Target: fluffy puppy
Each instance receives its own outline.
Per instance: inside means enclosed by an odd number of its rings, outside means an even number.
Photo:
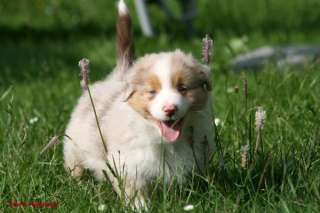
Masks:
[[[119,13],[117,27],[118,64],[111,74],[104,80],[96,83],[90,87],[102,132],[109,152],[105,152],[97,127],[93,111],[88,94],[84,92],[72,114],[66,133],[71,139],[64,140],[64,154],[65,168],[75,177],[81,176],[84,168],[92,171],[97,179],[104,180],[108,177],[119,195],[123,195],[137,207],[144,206],[148,198],[148,185],[157,178],[164,177],[166,182],[176,180],[183,183],[187,174],[194,169],[199,170],[204,169],[214,149],[212,121],[210,114],[210,73],[208,67],[197,62],[191,55],[178,51],[150,54],[133,61],[133,45],[131,31],[131,20],[126,6],[122,0],[118,4]]]

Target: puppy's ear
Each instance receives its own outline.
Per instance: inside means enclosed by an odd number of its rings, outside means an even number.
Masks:
[[[205,65],[201,65],[202,67],[202,71],[201,71],[205,76],[205,81],[203,85],[203,89],[208,90],[206,91],[211,91],[212,89],[211,73],[211,68],[209,66]]]
[[[211,74],[211,69],[208,65],[200,64],[199,66],[199,70],[200,69],[202,73],[204,73],[205,76],[209,78],[210,78]]]
[[[127,84],[122,94],[122,98],[123,102],[127,102],[135,92],[136,91],[133,85],[132,85],[128,83]]]
[[[208,81],[205,81],[203,85],[203,89],[206,91],[211,91],[212,89],[211,83],[208,79]]]
[[[203,86],[202,84],[203,89],[207,91],[211,91],[212,90],[211,73],[210,67],[206,65],[200,64],[197,69],[198,69],[203,77]]]

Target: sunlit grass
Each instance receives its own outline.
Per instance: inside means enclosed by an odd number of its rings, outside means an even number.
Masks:
[[[152,199],[151,210],[155,212],[182,212],[185,205],[190,204],[194,205],[194,212],[232,211],[236,210],[258,212],[271,211],[288,212],[319,212],[320,194],[320,135],[319,131],[320,115],[320,67],[308,67],[304,70],[294,70],[280,71],[270,67],[259,73],[248,72],[240,74],[230,72],[224,62],[233,56],[225,52],[230,39],[216,36],[215,55],[214,69],[213,90],[215,116],[222,121],[217,128],[219,146],[210,167],[210,171],[208,177],[190,177],[190,181],[182,186],[176,185],[169,187],[164,200],[161,191],[161,185]],[[91,37],[58,40],[41,40],[37,41],[30,39],[14,41],[9,39],[3,41],[0,61],[2,66],[0,83],[0,176],[0,211],[10,210],[7,203],[11,201],[29,201],[58,202],[60,211],[98,211],[99,204],[105,204],[108,212],[122,212],[126,210],[108,183],[98,183],[88,174],[80,183],[74,180],[63,170],[62,146],[58,145],[40,157],[39,152],[53,135],[62,135],[72,109],[81,91],[79,82],[77,61],[85,56],[91,60],[92,81],[104,78],[115,64],[113,38]],[[153,40],[137,39],[137,52],[141,55],[147,52],[173,49],[178,47],[190,52],[200,59],[201,39],[181,40],[174,42],[172,38],[162,35],[157,43]],[[263,148],[254,158],[253,151],[257,135],[254,125],[254,116],[258,106],[262,106],[266,113],[265,126],[262,133]],[[241,147],[250,143],[248,168],[241,168]],[[268,39],[254,37],[253,42],[249,36],[248,48],[264,42]],[[248,81],[247,109],[245,106],[244,78]],[[23,207],[26,212],[32,207]]]

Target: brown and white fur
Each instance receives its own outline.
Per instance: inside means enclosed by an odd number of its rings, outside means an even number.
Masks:
[[[119,14],[117,26],[118,65],[106,79],[96,83],[90,87],[102,131],[109,153],[105,152],[97,127],[93,111],[88,94],[84,92],[72,114],[66,133],[71,139],[64,140],[64,154],[65,168],[75,177],[80,177],[84,169],[90,169],[98,180],[105,180],[103,169],[107,174],[119,196],[123,187],[127,201],[133,199],[133,204],[137,207],[145,205],[149,195],[147,187],[151,182],[160,177],[164,176],[167,183],[174,179],[182,183],[185,179],[186,175],[194,169],[203,170],[214,149],[212,121],[210,114],[210,73],[208,67],[199,63],[189,54],[185,54],[179,50],[154,54],[150,54],[133,61],[133,44],[131,32],[131,21],[126,4],[121,0],[118,5]],[[119,186],[119,177],[115,177],[109,169],[119,172],[121,177],[122,187]]]

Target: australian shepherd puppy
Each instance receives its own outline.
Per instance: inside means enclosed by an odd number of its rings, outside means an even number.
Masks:
[[[65,133],[71,138],[64,141],[64,154],[65,168],[75,177],[80,177],[84,169],[90,169],[97,179],[104,180],[109,179],[112,183],[116,192],[120,195],[125,195],[126,201],[133,201],[133,205],[137,207],[145,206],[148,196],[148,185],[159,177],[163,177],[167,183],[173,180],[183,182],[187,174],[194,170],[204,170],[209,159],[214,149],[212,119],[210,112],[210,68],[200,63],[189,54],[185,54],[180,50],[150,54],[133,61],[133,45],[131,29],[131,19],[127,8],[124,2],[120,0],[118,5],[117,36],[118,61],[115,69],[106,79],[96,83],[90,87],[98,118],[108,151],[105,153],[88,94],[84,92],[72,114]]]

